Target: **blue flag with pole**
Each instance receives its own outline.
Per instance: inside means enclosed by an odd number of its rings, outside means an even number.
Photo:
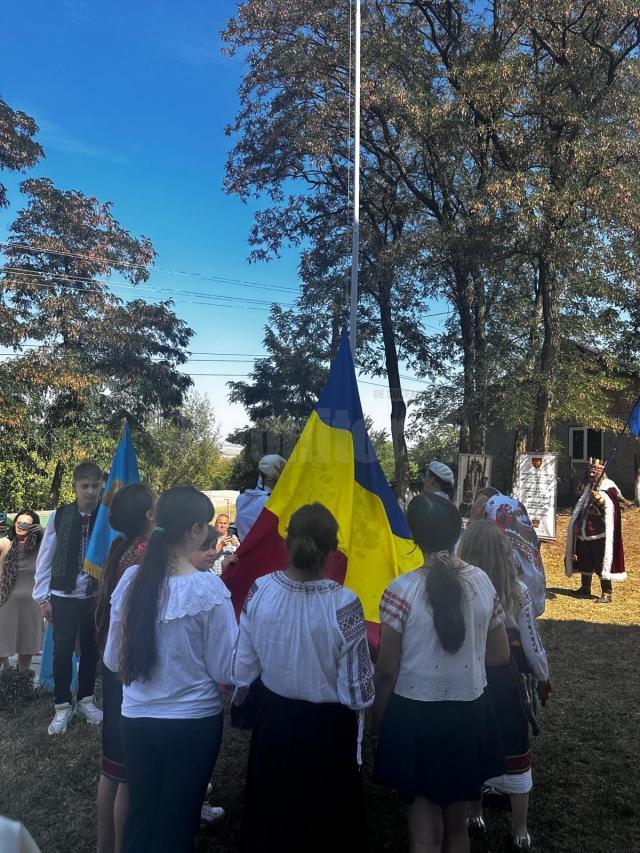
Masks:
[[[636,438],[640,438],[640,397],[636,402],[629,416],[628,425],[631,432]]]
[[[109,524],[109,516],[111,500],[115,494],[122,486],[140,481],[136,456],[128,423],[125,421],[111,467],[85,557],[84,567],[86,572],[95,578],[99,577],[116,534]]]

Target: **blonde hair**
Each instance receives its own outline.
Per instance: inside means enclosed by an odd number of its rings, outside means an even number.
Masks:
[[[505,611],[514,617],[519,611],[520,591],[518,575],[511,544],[502,530],[488,520],[478,520],[469,524],[461,539],[459,551],[460,558],[469,564],[476,566],[484,570],[490,578],[495,588]]]

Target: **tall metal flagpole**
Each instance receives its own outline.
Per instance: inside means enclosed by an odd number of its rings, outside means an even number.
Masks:
[[[355,362],[356,345],[359,257],[359,238],[360,216],[359,207],[360,185],[360,92],[361,58],[361,0],[355,0],[356,11],[355,16],[355,37],[354,41],[355,55],[354,80],[354,178],[353,201],[352,254],[351,283],[350,318],[350,343],[352,355]]]

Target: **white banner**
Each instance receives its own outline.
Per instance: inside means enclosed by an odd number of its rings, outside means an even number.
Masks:
[[[491,485],[492,457],[478,454],[458,454],[458,472],[456,498],[456,503],[459,508],[463,518],[468,518],[470,508],[479,490]]]
[[[517,470],[517,479],[514,485],[514,496],[524,504],[539,539],[550,540],[556,540],[557,482],[557,455],[553,453],[533,454],[519,454]]]

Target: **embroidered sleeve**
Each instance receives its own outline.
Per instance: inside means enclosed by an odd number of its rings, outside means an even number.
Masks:
[[[254,582],[244,603],[240,617],[239,630],[232,656],[231,665],[231,680],[233,684],[240,688],[249,686],[261,674],[261,663],[254,645],[252,616],[249,605],[258,588]]]
[[[338,666],[338,680],[337,687],[338,699],[341,703],[355,710],[360,710],[370,706],[374,700],[373,669],[368,648],[363,610],[360,600],[356,597],[353,601],[336,611],[337,623],[342,641]]]
[[[505,615],[503,607],[496,592],[494,592],[493,610],[489,626],[489,630],[492,630],[505,622]]]
[[[518,617],[518,627],[522,648],[528,663],[537,678],[541,681],[547,681],[549,677],[548,663],[545,650],[538,632],[532,606],[532,600],[529,590],[525,589],[522,595]]]
[[[404,626],[411,610],[411,605],[406,599],[395,593],[388,587],[383,594],[379,608],[380,621],[400,633],[404,633]]]

